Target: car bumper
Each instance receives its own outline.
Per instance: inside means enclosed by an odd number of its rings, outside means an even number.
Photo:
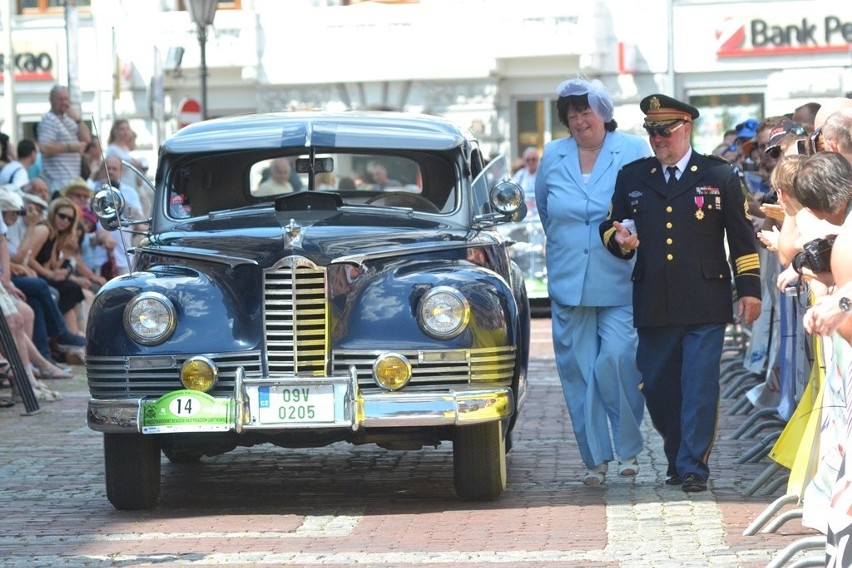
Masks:
[[[232,397],[216,397],[217,401],[230,400],[235,410],[233,420],[226,428],[216,428],[216,431],[227,430],[239,433],[250,430],[279,431],[309,428],[348,428],[354,430],[365,428],[455,426],[489,422],[507,419],[514,414],[516,406],[513,391],[508,387],[457,389],[428,392],[391,392],[369,393],[359,392],[355,375],[348,378],[332,377],[300,382],[306,384],[335,384],[344,390],[342,409],[333,423],[260,424],[256,418],[256,403],[252,403],[253,394],[252,385],[292,385],[292,378],[288,381],[265,379],[249,380],[240,374]],[[92,430],[107,433],[143,433],[143,412],[146,402],[153,401],[152,397],[129,399],[89,399],[87,421]],[[201,428],[192,431],[206,431]]]

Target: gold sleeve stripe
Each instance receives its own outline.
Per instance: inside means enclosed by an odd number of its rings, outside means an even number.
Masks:
[[[612,226],[604,232],[604,243],[607,247],[608,246],[613,236],[616,231],[616,227]]]
[[[754,270],[760,270],[760,265],[759,258],[757,253],[752,253],[740,257],[736,259],[736,273],[740,274]]]

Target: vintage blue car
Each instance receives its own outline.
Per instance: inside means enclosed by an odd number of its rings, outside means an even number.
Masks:
[[[529,304],[521,271],[509,258],[509,245],[496,226],[523,218],[523,190],[508,180],[506,159],[487,160],[475,138],[447,121],[430,116],[377,112],[267,114],[216,119],[186,127],[167,140],[160,149],[149,231],[132,253],[132,273],[109,281],[94,299],[87,328],[88,426],[104,434],[106,493],[114,508],[130,510],[155,507],[160,489],[161,451],[172,463],[193,462],[243,446],[269,443],[283,447],[318,447],[341,441],[406,451],[452,441],[455,491],[464,500],[496,500],[506,487],[506,452],[525,395],[529,345]],[[91,205],[106,227],[127,226],[120,193],[106,185],[94,197]]]

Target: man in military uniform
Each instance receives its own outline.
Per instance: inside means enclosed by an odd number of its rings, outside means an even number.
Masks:
[[[755,240],[736,170],[722,158],[696,153],[691,146],[692,121],[699,116],[697,108],[657,93],[640,101],[654,156],[624,165],[617,178],[610,215],[600,226],[601,239],[611,253],[626,260],[638,254],[633,274],[634,325],[638,331],[637,365],[644,379],[641,386],[653,425],[663,438],[668,465],[666,485],[680,485],[687,492],[706,491],[709,474],[708,459],[714,440],[720,390],[720,362],[726,324],[733,321],[731,265],[736,286],[738,316],[749,325],[760,313],[760,269]],[[731,255],[731,264],[726,253],[726,239]]]

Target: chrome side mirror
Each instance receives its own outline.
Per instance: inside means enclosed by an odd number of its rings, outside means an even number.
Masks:
[[[491,189],[489,197],[491,205],[494,210],[505,215],[513,221],[517,222],[523,219],[526,214],[526,208],[524,202],[524,191],[517,183],[507,180],[499,183]]]
[[[121,225],[121,220],[120,218],[125,206],[125,201],[123,196],[119,190],[107,184],[103,184],[91,199],[90,204],[91,211],[100,219],[102,225],[105,229],[110,231],[119,229]]]

